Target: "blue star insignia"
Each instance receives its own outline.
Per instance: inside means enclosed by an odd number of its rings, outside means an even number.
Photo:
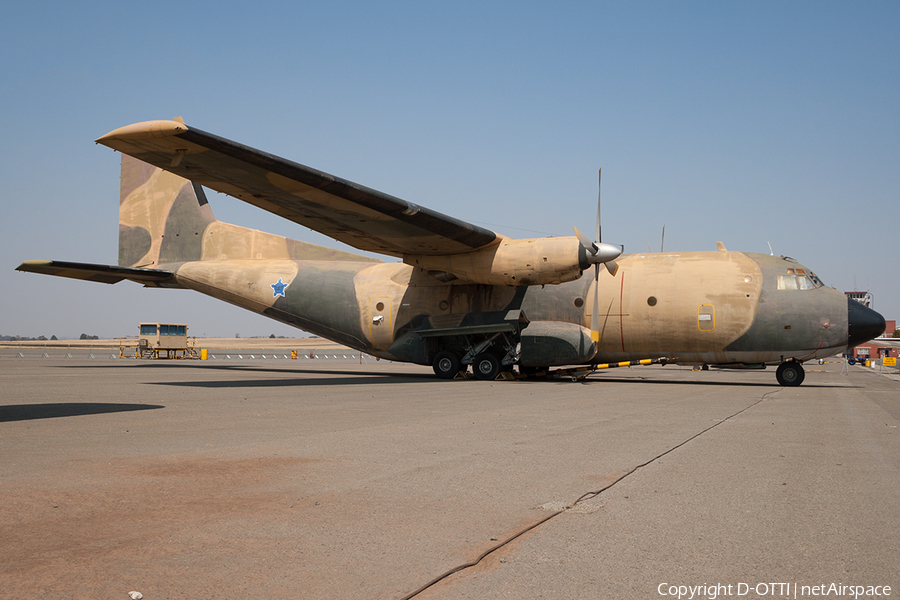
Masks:
[[[285,288],[287,288],[289,284],[287,283],[283,283],[281,278],[279,278],[278,282],[269,286],[273,288],[273,297],[278,297],[279,295],[286,298],[285,292]]]

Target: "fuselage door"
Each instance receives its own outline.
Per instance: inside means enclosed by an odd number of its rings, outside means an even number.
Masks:
[[[391,299],[387,297],[375,297],[370,299],[369,306],[369,326],[370,338],[375,348],[380,349],[386,349],[390,347],[393,342],[393,326],[391,316],[392,312],[391,307]]]
[[[715,328],[715,309],[713,305],[706,304],[702,304],[698,306],[697,318],[698,316],[698,328],[702,331],[713,331]]]

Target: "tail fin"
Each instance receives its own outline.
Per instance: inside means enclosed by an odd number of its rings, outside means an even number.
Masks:
[[[119,254],[118,263],[119,267],[156,268],[165,264],[218,259],[272,259],[382,262],[377,260],[219,221],[213,215],[202,186],[124,154],[122,154],[119,223]]]
[[[119,227],[119,248],[118,265],[126,267],[154,267],[163,263],[183,262],[201,259],[203,234],[209,225],[216,222],[201,186],[123,154],[121,164]]]

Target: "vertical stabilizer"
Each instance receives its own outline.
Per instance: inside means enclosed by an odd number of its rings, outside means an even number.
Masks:
[[[123,153],[121,163],[118,266],[139,267],[154,267],[164,263],[192,261],[201,259],[203,234],[207,227],[216,221],[209,206],[202,187],[174,174],[161,170]]]
[[[203,188],[198,184],[123,154],[121,164],[118,265],[125,267],[157,268],[161,265],[204,260],[233,260],[260,259],[352,261],[382,262],[377,260],[219,221],[214,218]]]

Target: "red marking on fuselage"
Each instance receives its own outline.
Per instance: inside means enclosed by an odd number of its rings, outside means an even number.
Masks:
[[[623,270],[620,286],[620,332],[622,348],[623,353],[625,351],[624,334],[624,322],[623,324],[624,316],[623,302],[624,284],[624,279],[625,273]]]

